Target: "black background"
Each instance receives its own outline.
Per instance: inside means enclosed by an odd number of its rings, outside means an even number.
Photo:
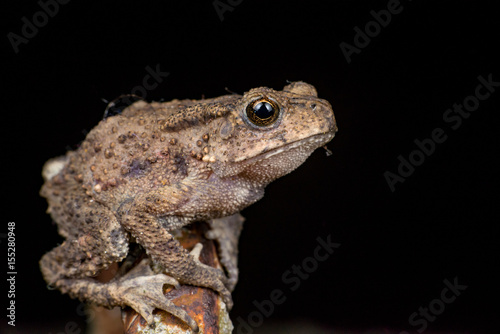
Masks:
[[[256,309],[252,302],[266,300],[273,289],[281,289],[287,298],[255,333],[276,322],[288,323],[298,319],[322,326],[326,333],[338,328],[360,332],[371,329],[416,332],[407,317],[440,296],[446,278],[469,287],[428,326],[427,332],[444,331],[475,333],[495,333],[498,327],[498,273],[498,126],[494,119],[499,110],[499,88],[454,131],[442,118],[445,111],[474,93],[480,75],[500,82],[498,43],[498,14],[490,6],[471,1],[401,1],[402,9],[348,64],[339,46],[342,41],[353,45],[356,25],[362,29],[373,18],[369,11],[386,9],[388,1],[245,1],[224,13],[221,21],[211,1],[87,2],[74,0],[59,7],[59,12],[15,53],[6,35],[10,32],[20,35],[25,15],[30,21],[41,6],[34,1],[13,4],[2,10],[3,99],[2,164],[2,233],[6,233],[7,221],[16,221],[17,278],[16,285],[16,328],[5,325],[6,290],[2,291],[1,332],[61,333],[70,320],[84,328],[85,318],[75,311],[79,303],[55,291],[47,290],[38,268],[39,257],[62,241],[45,212],[46,203],[37,193],[42,184],[41,169],[44,161],[75,147],[102,117],[106,105],[101,99],[111,100],[141,84],[148,66],[170,73],[154,90],[147,92],[146,100],[212,97],[226,94],[225,87],[239,94],[261,85],[280,89],[289,81],[302,80],[315,85],[321,97],[332,103],[340,131],[328,146],[334,154],[326,158],[324,150],[318,150],[300,169],[268,186],[265,198],[242,213],[247,219],[240,245],[240,281],[233,295],[235,306],[230,317],[246,319]],[[434,128],[442,128],[448,138],[392,192],[383,176],[387,170],[397,174],[399,154],[406,158],[417,148],[413,140],[429,138]],[[316,238],[329,236],[342,245],[294,291],[282,279],[282,274],[311,255],[318,244]],[[1,238],[2,261],[6,262],[6,238]]]

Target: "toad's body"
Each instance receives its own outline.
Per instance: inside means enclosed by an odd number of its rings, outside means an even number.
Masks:
[[[41,259],[41,268],[46,280],[64,292],[88,301],[107,306],[130,305],[150,322],[153,309],[160,308],[175,314],[195,328],[196,324],[185,313],[163,297],[161,285],[181,283],[209,287],[219,292],[230,307],[231,301],[230,291],[236,283],[237,275],[235,252],[236,243],[219,240],[222,261],[230,275],[228,279],[220,270],[203,265],[178,244],[170,232],[193,221],[204,220],[211,222],[219,239],[237,239],[242,220],[236,213],[262,197],[267,184],[298,167],[316,149],[332,139],[337,128],[331,107],[325,100],[318,99],[314,87],[302,82],[295,82],[278,91],[267,88],[254,89],[243,95],[228,95],[213,99],[172,101],[164,103],[136,102],[118,115],[104,119],[92,130],[79,148],[63,157],[49,161],[44,168],[45,183],[40,193],[49,201],[49,211],[66,241]],[[119,262],[127,256],[130,242],[141,244],[154,262],[162,266],[169,276],[153,273],[145,269],[141,275],[127,275],[108,284],[97,283],[91,278],[114,262]]]

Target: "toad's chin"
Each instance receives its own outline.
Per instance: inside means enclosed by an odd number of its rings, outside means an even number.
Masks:
[[[312,136],[282,146],[238,163],[240,166],[240,175],[256,184],[264,186],[276,179],[291,172],[301,165],[312,153],[316,149],[328,143],[334,136],[335,132],[329,132]]]
[[[273,148],[249,158],[239,158],[233,161],[218,161],[210,162],[209,166],[218,178],[225,178],[239,175],[243,178],[257,185],[263,186],[276,179],[291,172],[303,163],[311,154],[316,149],[324,145],[334,138],[337,129],[331,131],[320,133]]]
[[[254,163],[272,158],[277,155],[282,158],[283,153],[287,153],[293,151],[309,151],[308,157],[315,149],[326,144],[334,138],[336,132],[327,132],[329,133],[324,133],[313,135],[304,139],[298,140],[284,145],[266,152],[260,154],[245,161],[247,163]]]

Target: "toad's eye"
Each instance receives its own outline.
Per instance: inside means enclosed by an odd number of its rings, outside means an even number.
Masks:
[[[246,109],[246,114],[249,121],[258,126],[268,126],[276,122],[278,118],[280,111],[279,107],[274,101],[265,99],[260,99],[250,103]]]

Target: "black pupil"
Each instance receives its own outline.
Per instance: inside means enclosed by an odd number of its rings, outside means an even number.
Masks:
[[[255,105],[253,109],[256,116],[261,119],[266,119],[270,117],[274,114],[272,105],[270,103],[266,102],[259,102],[259,103]]]

